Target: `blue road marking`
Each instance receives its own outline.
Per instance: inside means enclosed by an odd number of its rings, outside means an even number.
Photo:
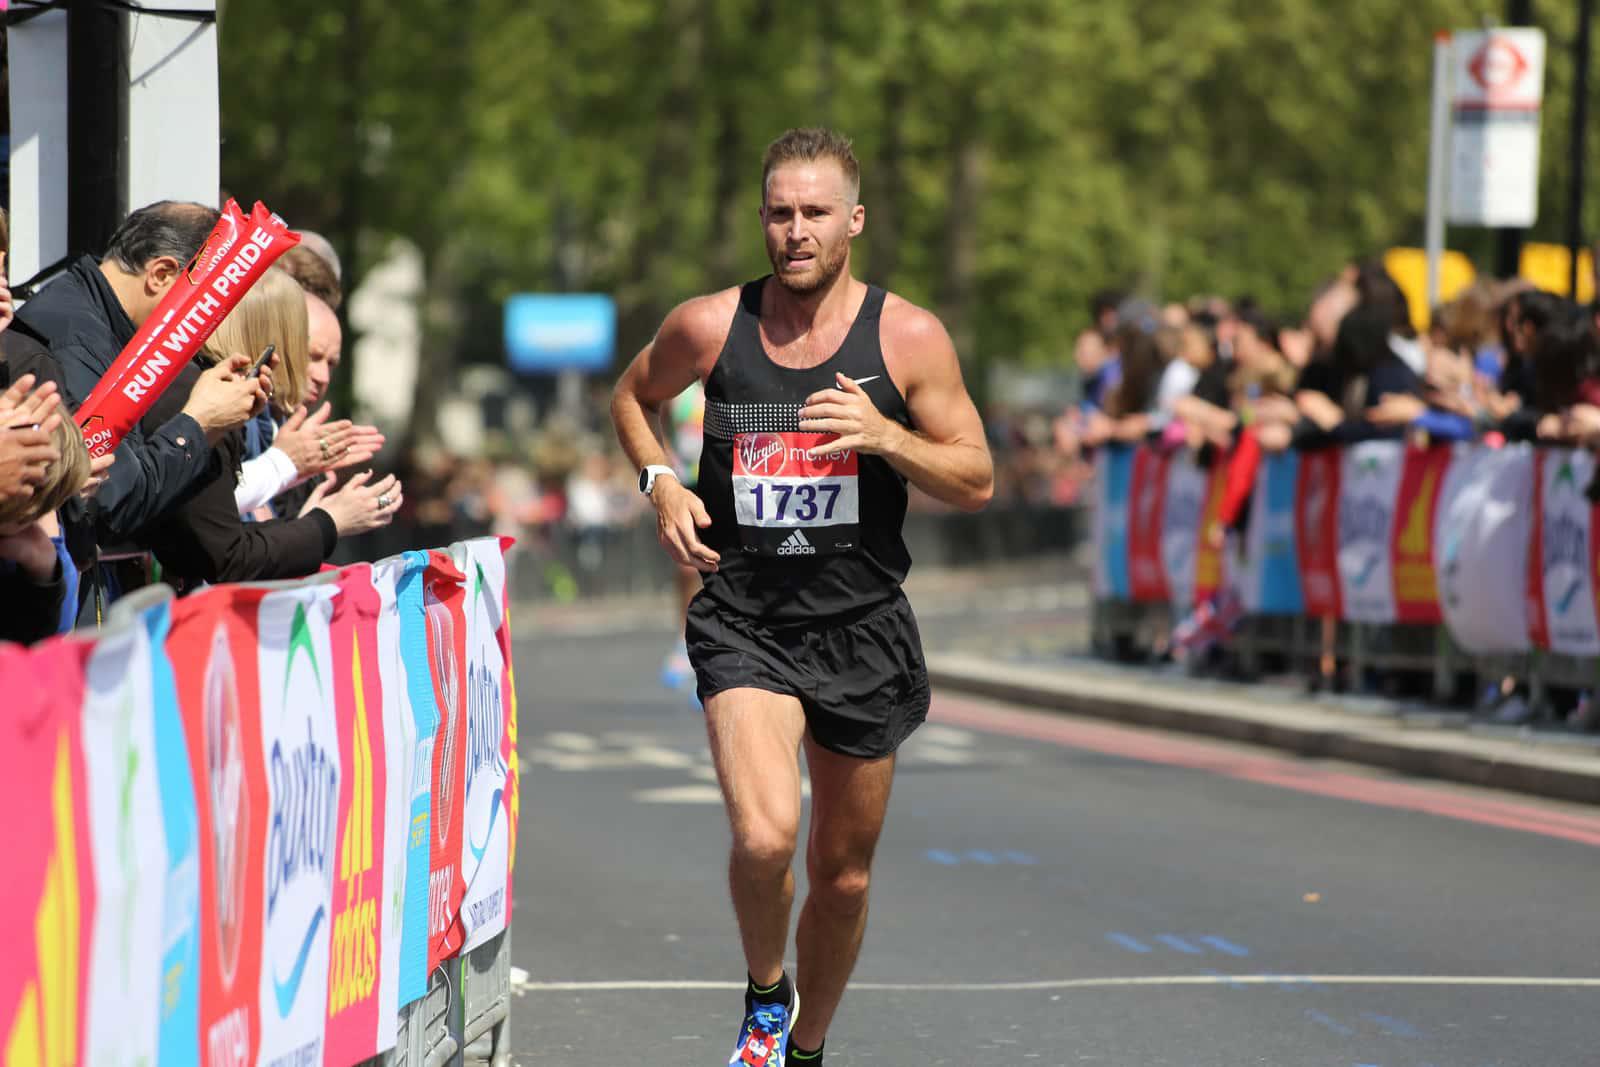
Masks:
[[[1250,955],[1249,949],[1215,936],[1207,936],[1199,939],[1202,943],[1233,956],[1242,958]]]
[[[1157,940],[1182,953],[1192,955],[1203,955],[1203,950],[1176,936],[1163,934],[1157,936]]]
[[[1307,1018],[1321,1025],[1342,1037],[1349,1037],[1354,1035],[1355,1031],[1322,1012],[1312,1009],[1306,1009],[1305,1014]]]
[[[1129,951],[1142,954],[1148,953],[1152,950],[1141,942],[1125,934],[1112,932],[1106,935],[1107,940]]]
[[[1405,1038],[1420,1038],[1424,1036],[1420,1029],[1404,1020],[1371,1012],[1361,1012],[1362,1018],[1377,1024],[1389,1035]]]
[[[961,862],[960,858],[949,852],[943,850],[931,849],[926,852],[927,858],[934,862],[949,866],[954,866]]]
[[[970,851],[966,854],[972,861],[985,865],[994,865],[998,862],[995,856],[991,853],[987,851]]]

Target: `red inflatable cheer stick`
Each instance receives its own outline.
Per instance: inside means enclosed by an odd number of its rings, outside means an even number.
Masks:
[[[279,256],[298,243],[301,237],[258,201],[248,219],[230,198],[209,238],[75,414],[92,457],[111,452],[155,402],[249,289]]]

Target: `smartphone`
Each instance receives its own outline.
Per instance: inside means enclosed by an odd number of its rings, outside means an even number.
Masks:
[[[275,352],[275,344],[269,344],[265,348],[252,368],[250,374],[253,377],[259,375],[262,369]]]

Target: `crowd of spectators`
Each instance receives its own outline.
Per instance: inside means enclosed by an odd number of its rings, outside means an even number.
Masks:
[[[377,429],[334,417],[325,395],[340,358],[340,265],[332,246],[312,233],[262,276],[111,454],[92,460],[73,416],[200,250],[220,214],[201,204],[164,201],[135,210],[112,234],[102,254],[82,256],[16,306],[5,279],[6,218],[0,213],[0,493],[0,578],[6,610],[0,613],[0,638],[25,642],[101,621],[110,602],[141,586],[162,580],[183,594],[211,583],[296,578],[318,572],[340,541],[387,525],[404,503],[400,482],[365,469],[385,443]]]
[[[1077,458],[1108,442],[1143,442],[1162,449],[1192,449],[1203,468],[1228,463],[1228,485],[1253,486],[1255,468],[1265,453],[1387,438],[1418,443],[1479,439],[1492,444],[1514,441],[1585,447],[1600,445],[1600,305],[1584,305],[1521,281],[1480,280],[1429,313],[1427,330],[1416,330],[1405,293],[1380,263],[1353,263],[1321,288],[1301,314],[1275,318],[1251,299],[1204,298],[1159,307],[1109,291],[1096,296],[1090,308],[1093,323],[1077,340],[1074,356],[1083,385],[1082,402],[1057,420],[1055,438],[1063,453]],[[1201,604],[1197,616],[1179,623],[1162,655],[1218,661],[1218,644],[1238,617],[1237,603]],[[1226,495],[1218,523],[1201,534],[1217,546],[1243,531],[1250,503],[1247,492]],[[1342,687],[1334,653],[1332,620],[1324,620],[1323,651],[1309,681],[1313,689]],[[1511,717],[1524,712],[1509,681],[1498,695]]]

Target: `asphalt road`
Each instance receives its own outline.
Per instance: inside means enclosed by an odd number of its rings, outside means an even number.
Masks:
[[[932,721],[903,749],[886,832],[879,850],[866,948],[828,1042],[830,1067],[1015,1064],[1216,1067],[1256,1064],[1343,1067],[1559,1067],[1600,1063],[1600,813],[1048,715],[936,693]],[[726,833],[697,709],[657,680],[665,630],[591,626],[589,633],[534,633],[522,626],[517,649],[522,790],[512,962],[523,971],[512,1006],[513,1061],[527,1065],[724,1065],[739,1021],[743,968],[724,885]],[[959,623],[929,619],[930,642],[959,640]]]

